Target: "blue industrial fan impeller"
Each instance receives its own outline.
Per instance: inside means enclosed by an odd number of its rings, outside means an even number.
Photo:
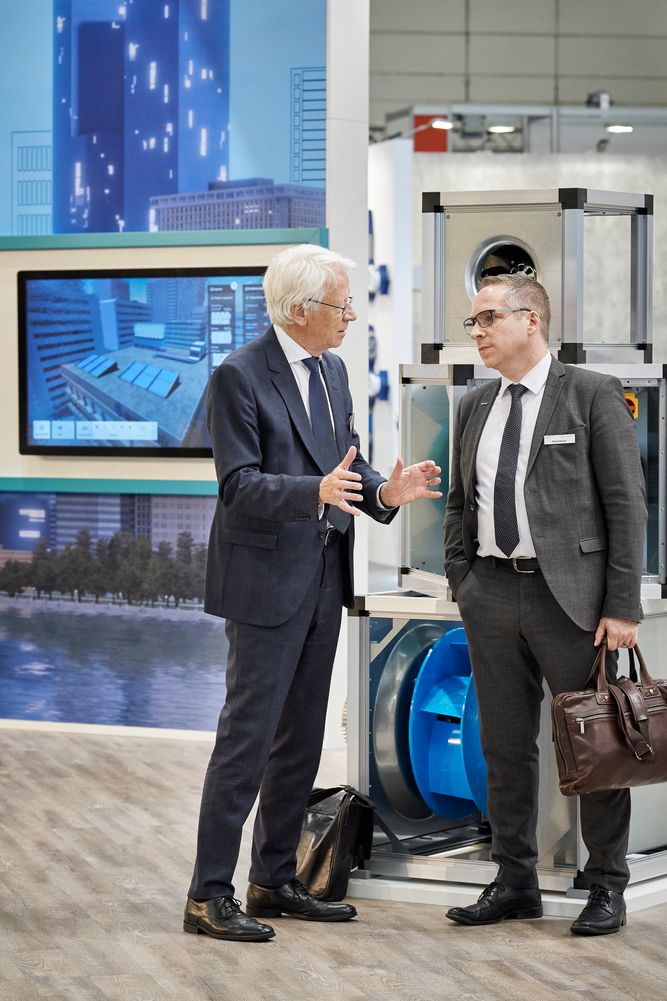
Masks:
[[[486,770],[480,742],[478,706],[472,677],[466,637],[463,628],[454,628],[434,644],[425,659],[414,686],[409,721],[409,749],[413,772],[420,794],[434,812],[448,819],[461,818],[475,811],[487,812]]]

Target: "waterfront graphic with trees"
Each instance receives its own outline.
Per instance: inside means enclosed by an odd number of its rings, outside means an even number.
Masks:
[[[80,602],[178,607],[186,601],[200,607],[203,602],[207,546],[194,542],[191,532],[185,531],[178,535],[175,548],[167,541],[159,542],[154,550],[148,540],[124,531],[115,532],[110,538],[93,540],[90,530],[82,529],[77,533],[75,543],[66,545],[61,553],[51,550],[47,537],[41,537],[33,549],[31,561],[8,559],[0,570],[0,590],[12,598],[29,593],[35,598],[50,600],[56,595]]]

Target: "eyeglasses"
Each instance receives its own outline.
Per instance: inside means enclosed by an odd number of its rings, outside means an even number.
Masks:
[[[489,326],[494,322],[496,314],[510,314],[524,311],[531,312],[529,308],[523,307],[512,309],[491,309],[483,310],[474,316],[468,318],[463,321],[464,330],[472,337],[476,323],[480,328],[485,328]]]
[[[348,296],[343,306],[333,304],[319,300],[311,299],[307,300],[307,301],[327,306],[340,312],[342,316],[352,311],[353,296]]]

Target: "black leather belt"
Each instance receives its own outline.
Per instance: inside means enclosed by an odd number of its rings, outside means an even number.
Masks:
[[[332,526],[328,526],[324,533],[320,533],[320,538],[323,539],[325,547],[338,541],[341,537],[341,533]]]
[[[512,573],[526,573],[531,574],[540,570],[537,558],[513,558],[505,559],[492,556],[480,557],[481,560],[493,566],[497,569]]]

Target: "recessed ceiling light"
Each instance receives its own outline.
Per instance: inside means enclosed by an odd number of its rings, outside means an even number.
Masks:
[[[505,134],[514,133],[516,130],[516,126],[510,125],[505,125],[499,124],[497,125],[493,125],[488,127],[487,132],[495,134]]]
[[[432,128],[443,130],[449,130],[453,128],[453,122],[443,119],[435,119],[430,122]]]
[[[618,134],[627,133],[633,133],[633,126],[628,125],[616,124],[606,126],[606,131],[612,133]]]

